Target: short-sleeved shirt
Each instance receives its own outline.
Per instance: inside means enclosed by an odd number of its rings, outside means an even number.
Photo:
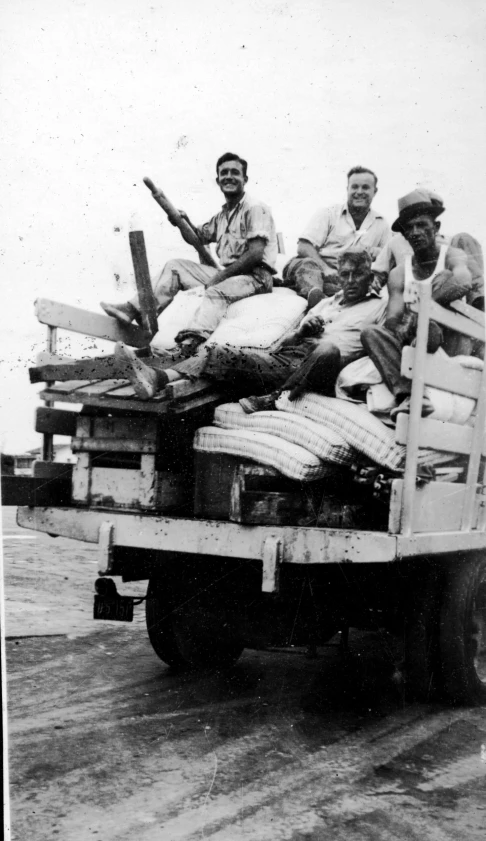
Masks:
[[[343,293],[339,292],[329,298],[325,298],[309,311],[314,315],[318,315],[323,319],[325,327],[322,337],[313,337],[304,340],[306,344],[310,342],[318,346],[320,338],[330,340],[340,351],[343,359],[354,358],[364,355],[364,351],[361,341],[361,332],[365,327],[375,324],[379,324],[384,321],[388,299],[386,289],[379,292],[372,289],[363,300],[354,304],[346,304],[343,300]]]
[[[314,214],[299,238],[306,240],[316,247],[327,268],[330,275],[338,272],[338,256],[347,249],[361,246],[366,249],[375,248],[383,248],[391,237],[391,230],[383,216],[370,208],[359,229],[357,229],[353,218],[346,204],[321,209]]]
[[[216,251],[220,261],[224,267],[229,266],[244,254],[248,247],[248,241],[255,238],[261,238],[265,240],[265,246],[262,259],[262,263],[274,274],[278,250],[275,226],[270,208],[262,202],[245,194],[235,208],[229,209],[225,203],[221,211],[213,217],[206,223],[197,229],[204,243],[217,242]]]

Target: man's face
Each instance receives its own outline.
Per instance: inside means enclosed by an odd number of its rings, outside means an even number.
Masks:
[[[410,244],[415,252],[419,252],[431,248],[435,243],[435,238],[439,225],[431,216],[426,213],[419,213],[402,224],[402,229],[404,237]]]
[[[377,191],[373,174],[364,172],[366,173],[354,174],[349,178],[348,182],[347,199],[349,210],[368,211],[368,210]]]
[[[357,267],[352,261],[344,260],[339,269],[339,275],[342,286],[343,296],[344,302],[352,304],[357,303],[365,298],[369,290],[372,278],[372,274],[368,268],[362,265]]]
[[[233,160],[222,163],[218,170],[218,175],[216,181],[226,198],[239,199],[243,194],[245,185],[248,179],[243,173],[243,167],[240,161]]]

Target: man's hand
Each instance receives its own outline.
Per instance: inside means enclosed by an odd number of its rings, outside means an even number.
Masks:
[[[301,324],[298,332],[301,337],[317,336],[324,332],[324,321],[320,315],[310,314],[305,318]]]

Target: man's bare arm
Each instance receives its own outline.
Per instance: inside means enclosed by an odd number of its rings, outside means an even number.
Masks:
[[[297,256],[303,258],[310,258],[316,261],[322,267],[323,271],[327,272],[328,270],[325,263],[320,256],[317,248],[307,240],[299,239],[297,247]]]
[[[389,296],[384,325],[389,331],[394,332],[401,322],[403,317],[405,306],[403,297],[404,287],[404,279],[405,277],[403,264],[390,271],[388,282],[388,288]]]
[[[459,300],[471,290],[473,285],[472,276],[467,264],[467,256],[464,251],[450,246],[446,254],[445,269],[436,276],[432,282],[432,292],[434,300],[445,307],[455,300]]]
[[[263,255],[266,243],[265,239],[261,237],[255,237],[248,241],[248,245],[247,249],[240,258],[239,258],[230,265],[218,271],[216,275],[206,284],[207,287],[216,285],[229,278],[239,275],[249,274],[254,269],[262,263]]]

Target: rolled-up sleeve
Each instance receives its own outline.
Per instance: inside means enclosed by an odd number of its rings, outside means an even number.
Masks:
[[[268,209],[261,205],[256,204],[245,210],[245,219],[246,239],[249,240],[256,238],[261,238],[268,242],[273,236],[273,231],[274,225],[272,217]]]
[[[213,216],[208,222],[202,225],[197,227],[197,230],[203,243],[205,244],[217,241],[217,216]]]
[[[299,238],[309,242],[317,248],[321,248],[326,241],[330,230],[330,216],[328,207],[318,211],[312,216],[304,230],[301,234]]]

